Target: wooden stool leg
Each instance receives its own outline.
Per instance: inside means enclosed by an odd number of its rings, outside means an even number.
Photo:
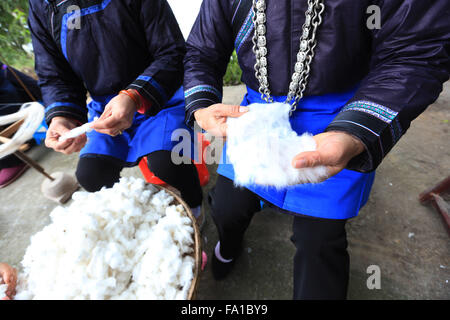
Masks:
[[[9,138],[17,131],[24,122],[24,120],[20,120],[12,124],[8,127],[4,129],[4,130],[0,132],[0,136],[4,137]]]
[[[445,201],[440,195],[441,194],[450,191],[450,176],[449,176],[434,187],[420,194],[419,201],[423,204],[430,202],[433,206],[443,218],[444,222],[447,226],[447,230],[450,235],[450,224],[449,205]]]

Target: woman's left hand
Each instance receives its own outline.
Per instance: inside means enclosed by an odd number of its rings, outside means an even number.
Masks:
[[[115,136],[122,133],[125,130],[131,127],[135,113],[137,109],[136,104],[133,99],[128,96],[124,94],[120,94],[115,97],[107,104],[103,113],[99,119],[93,122],[92,128],[100,133],[109,134],[107,135]]]
[[[7,284],[6,297],[0,297],[0,299],[5,300],[9,300],[13,298],[15,294],[17,279],[17,270],[14,268],[5,263],[0,263],[0,283],[3,282]]]
[[[316,142],[317,147],[316,151],[299,153],[292,161],[293,168],[308,168],[322,165],[328,168],[328,178],[335,175],[347,167],[347,165],[350,160],[361,153],[365,150],[365,146],[360,140],[345,132],[330,131],[330,132],[321,133],[313,137]]]

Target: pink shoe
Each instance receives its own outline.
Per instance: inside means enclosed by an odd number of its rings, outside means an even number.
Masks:
[[[20,177],[29,167],[25,164],[21,164],[21,165],[9,168],[5,168],[0,170],[0,188],[3,188],[10,184]]]

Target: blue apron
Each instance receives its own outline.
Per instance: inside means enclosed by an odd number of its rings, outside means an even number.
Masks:
[[[84,148],[80,151],[80,157],[111,157],[124,167],[128,167],[136,165],[142,157],[147,155],[152,152],[162,150],[172,151],[174,147],[180,141],[172,141],[172,133],[177,129],[183,129],[188,131],[191,138],[194,132],[184,124],[185,113],[184,108],[185,105],[183,89],[181,87],[168,102],[165,108],[156,115],[151,117],[136,113],[133,120],[132,126],[121,134],[114,137],[94,131],[87,134],[88,141]],[[88,120],[91,121],[102,114],[106,105],[115,96],[92,97],[93,101],[88,104]],[[191,151],[193,147],[193,138],[191,140]]]
[[[254,185],[249,185],[245,187],[270,203],[284,210],[299,214],[321,218],[336,219],[346,219],[357,216],[359,211],[367,202],[376,172],[363,173],[347,170],[343,170],[338,174],[319,184],[307,184],[292,186],[283,189]],[[353,97],[354,91],[345,93],[306,97],[302,99],[290,119],[291,126],[299,135],[308,132],[314,135],[324,132],[327,126],[337,115],[349,99]],[[253,103],[265,103],[258,92],[247,87],[248,91],[241,105],[246,106]],[[227,159],[218,166],[218,173],[234,181],[234,169]],[[274,101],[283,103],[287,97],[274,97]],[[226,143],[222,154],[226,156]]]

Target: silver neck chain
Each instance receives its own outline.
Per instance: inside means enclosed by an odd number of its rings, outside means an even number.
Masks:
[[[303,97],[304,92],[306,88],[310,72],[310,66],[315,54],[314,50],[317,44],[316,34],[318,28],[322,22],[322,15],[325,9],[324,0],[308,0],[308,8],[305,14],[306,18],[302,30],[302,34],[300,38],[300,48],[297,55],[297,60],[289,87],[286,103],[291,103],[292,107],[291,112],[295,111],[298,103]],[[256,79],[259,81],[259,91],[261,94],[261,98],[267,102],[273,102],[268,80],[268,64],[267,55],[268,53],[266,35],[266,23],[267,19],[266,14],[266,0],[253,0],[253,14],[254,12],[253,22],[255,31],[253,38],[253,51],[256,57],[256,63],[254,67]]]

